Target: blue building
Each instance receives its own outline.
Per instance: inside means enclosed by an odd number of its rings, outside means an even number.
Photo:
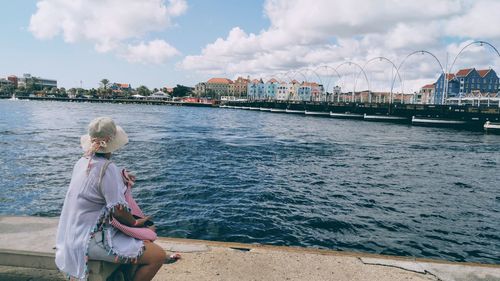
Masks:
[[[446,98],[462,97],[473,92],[478,91],[482,93],[497,93],[499,90],[499,79],[495,71],[491,69],[481,70],[477,70],[473,67],[468,69],[461,69],[455,74],[447,74],[447,81],[448,85]],[[441,74],[436,83],[434,98],[434,104],[442,104],[445,84],[443,74]]]
[[[304,82],[303,82],[298,89],[298,95],[300,100],[305,101],[311,101],[311,93],[312,91],[310,83]]]
[[[277,96],[277,92],[279,84],[279,83],[276,79],[272,78],[267,82],[265,84],[265,98],[271,100],[275,100]]]
[[[247,88],[247,95],[249,99],[254,100],[261,100],[266,98],[265,95],[266,93],[265,88],[265,84],[262,79],[259,80],[255,79],[248,83]]]

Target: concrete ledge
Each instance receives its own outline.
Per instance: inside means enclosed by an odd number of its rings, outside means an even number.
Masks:
[[[33,252],[27,251],[18,250],[0,249],[0,265],[11,266],[25,267],[41,269],[57,270],[54,260],[54,254],[52,253]]]
[[[419,281],[432,280],[455,281],[500,281],[500,265],[494,264],[460,263],[438,260],[380,255],[306,248],[262,245],[160,237],[156,242],[168,252],[182,252],[183,258],[175,263],[163,266],[154,280],[236,280],[240,281],[261,280],[329,280],[362,281],[408,280]],[[22,217],[0,217],[0,265],[25,267],[55,271],[54,252],[55,236],[58,218]],[[102,281],[116,269],[117,265],[96,261],[89,261],[89,267],[92,272],[89,281]],[[0,279],[7,279],[0,269]],[[39,276],[33,279],[51,280]],[[8,270],[10,276],[16,270]]]

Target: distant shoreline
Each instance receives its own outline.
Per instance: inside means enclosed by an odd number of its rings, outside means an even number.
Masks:
[[[21,96],[16,99],[23,100],[51,101],[74,102],[104,103],[130,104],[139,104],[160,105],[183,106],[208,107],[216,107],[219,105],[216,103],[199,103],[189,102],[171,101],[159,100],[137,99],[103,99],[71,98],[44,97],[43,97],[29,97]],[[0,99],[9,99],[12,97],[6,96],[0,96]]]

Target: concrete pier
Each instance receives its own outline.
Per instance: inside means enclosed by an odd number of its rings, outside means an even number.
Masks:
[[[154,280],[234,280],[242,281],[259,280],[337,280],[341,281],[404,280],[422,281],[427,280],[460,281],[500,281],[500,265],[491,265],[468,263],[458,263],[436,260],[411,258],[293,247],[284,247],[184,239],[166,238],[161,237],[156,241],[168,252],[181,252],[182,259],[172,264],[164,265]],[[2,216],[0,220],[0,280],[65,280],[61,274],[57,272],[53,261],[54,253],[55,236],[58,218]]]

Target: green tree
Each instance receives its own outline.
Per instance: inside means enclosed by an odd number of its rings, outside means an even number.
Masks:
[[[64,87],[60,87],[62,88],[59,88],[58,92],[58,96],[63,97],[68,97],[66,90]]]
[[[105,98],[110,96],[111,93],[111,89],[109,89],[109,85],[110,81],[107,79],[102,79],[100,82],[101,87],[100,87],[99,91],[101,98]]]
[[[176,87],[173,88],[173,91],[172,96],[177,97],[183,97],[188,96],[192,94],[192,89],[189,87],[182,85],[177,84]]]
[[[14,93],[15,89],[14,85],[10,84],[5,84],[7,85],[2,85],[0,89],[0,93],[8,95],[12,95]]]
[[[73,98],[76,96],[77,92],[78,91],[74,88],[70,88],[68,91],[68,95],[71,95],[72,99]]]
[[[101,88],[105,89],[104,90],[108,89],[109,81],[108,79],[102,79],[100,82]]]
[[[25,87],[23,86],[18,86],[18,87],[15,91],[16,96],[27,96],[28,94]]]
[[[31,94],[32,93],[36,92],[40,90],[40,86],[39,79],[35,77],[29,77],[31,78],[26,78],[26,91]]]
[[[149,90],[146,86],[143,85],[139,86],[136,90],[138,94],[143,96],[147,96],[151,95],[151,90]]]
[[[98,91],[94,88],[93,88],[89,90],[89,95],[93,97],[93,98],[98,97]]]

